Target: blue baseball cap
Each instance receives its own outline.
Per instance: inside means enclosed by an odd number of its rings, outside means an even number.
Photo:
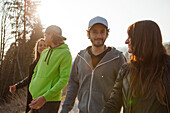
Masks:
[[[102,24],[107,27],[105,28],[108,28],[108,23],[106,19],[102,17],[98,16],[97,16],[93,18],[89,21],[88,30],[90,30],[92,26],[99,23],[100,24]]]

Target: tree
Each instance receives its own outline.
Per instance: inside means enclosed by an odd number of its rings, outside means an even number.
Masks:
[[[25,2],[25,0],[3,0],[1,3],[2,7],[1,18],[1,45],[0,66],[0,100],[5,100],[9,92],[8,91],[8,87],[13,84],[27,76],[28,76],[28,67],[31,62],[32,62],[33,58],[33,50],[35,43],[37,39],[43,36],[42,29],[43,29],[41,23],[37,14],[36,15],[36,10],[37,2],[33,2],[29,1]],[[5,45],[6,47],[8,43],[9,45],[9,39],[11,44],[7,52],[5,54]]]
[[[1,16],[1,45],[0,64],[1,64],[5,54],[5,49],[8,45],[9,47],[8,43],[15,42],[16,46],[20,46],[20,51],[21,53],[24,49],[24,44],[29,38],[30,34],[31,34],[35,24],[37,23],[38,17],[37,13],[36,12],[36,6],[39,5],[40,2],[36,1],[37,2],[33,2],[28,0],[3,0],[1,3],[1,11],[2,15]],[[25,56],[21,56],[22,58]],[[21,64],[23,63],[22,61]]]

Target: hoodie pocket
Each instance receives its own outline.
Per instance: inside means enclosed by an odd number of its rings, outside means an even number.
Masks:
[[[96,91],[93,90],[92,93],[90,103],[90,112],[93,113],[99,113],[101,111],[105,104],[104,94],[100,92]]]
[[[87,109],[89,96],[89,90],[84,90],[80,92],[79,93],[78,98],[79,102],[78,107],[80,110],[81,111],[87,113]]]
[[[33,99],[37,98],[37,97],[41,96],[49,90],[51,89],[52,84],[52,80],[51,80],[47,78],[40,78],[38,77],[32,80],[31,81],[29,89],[30,92],[33,97]]]

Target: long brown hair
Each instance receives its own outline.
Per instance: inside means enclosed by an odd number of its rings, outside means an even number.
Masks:
[[[39,38],[41,39],[37,40],[34,48],[35,53],[34,57],[35,55],[35,59],[38,57],[40,57],[40,53],[38,51],[39,42],[42,41],[46,42],[45,41],[43,38]]]
[[[144,100],[152,96],[154,91],[156,94],[156,96],[158,100],[161,104],[165,105],[167,104],[165,100],[166,98],[166,93],[163,81],[164,73],[168,71],[170,63],[170,57],[167,53],[162,43],[162,38],[160,29],[158,25],[154,22],[150,20],[143,20],[145,21],[140,21],[135,23],[130,26],[129,27],[127,31],[128,35],[131,40],[131,44],[132,54],[130,64],[130,86],[132,89],[132,96],[137,97],[145,96]]]

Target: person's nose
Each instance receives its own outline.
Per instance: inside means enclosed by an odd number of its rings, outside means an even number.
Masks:
[[[102,34],[98,33],[100,34],[97,34],[97,37],[100,38],[102,37]]]
[[[129,43],[129,39],[126,39],[125,44],[128,44]]]

